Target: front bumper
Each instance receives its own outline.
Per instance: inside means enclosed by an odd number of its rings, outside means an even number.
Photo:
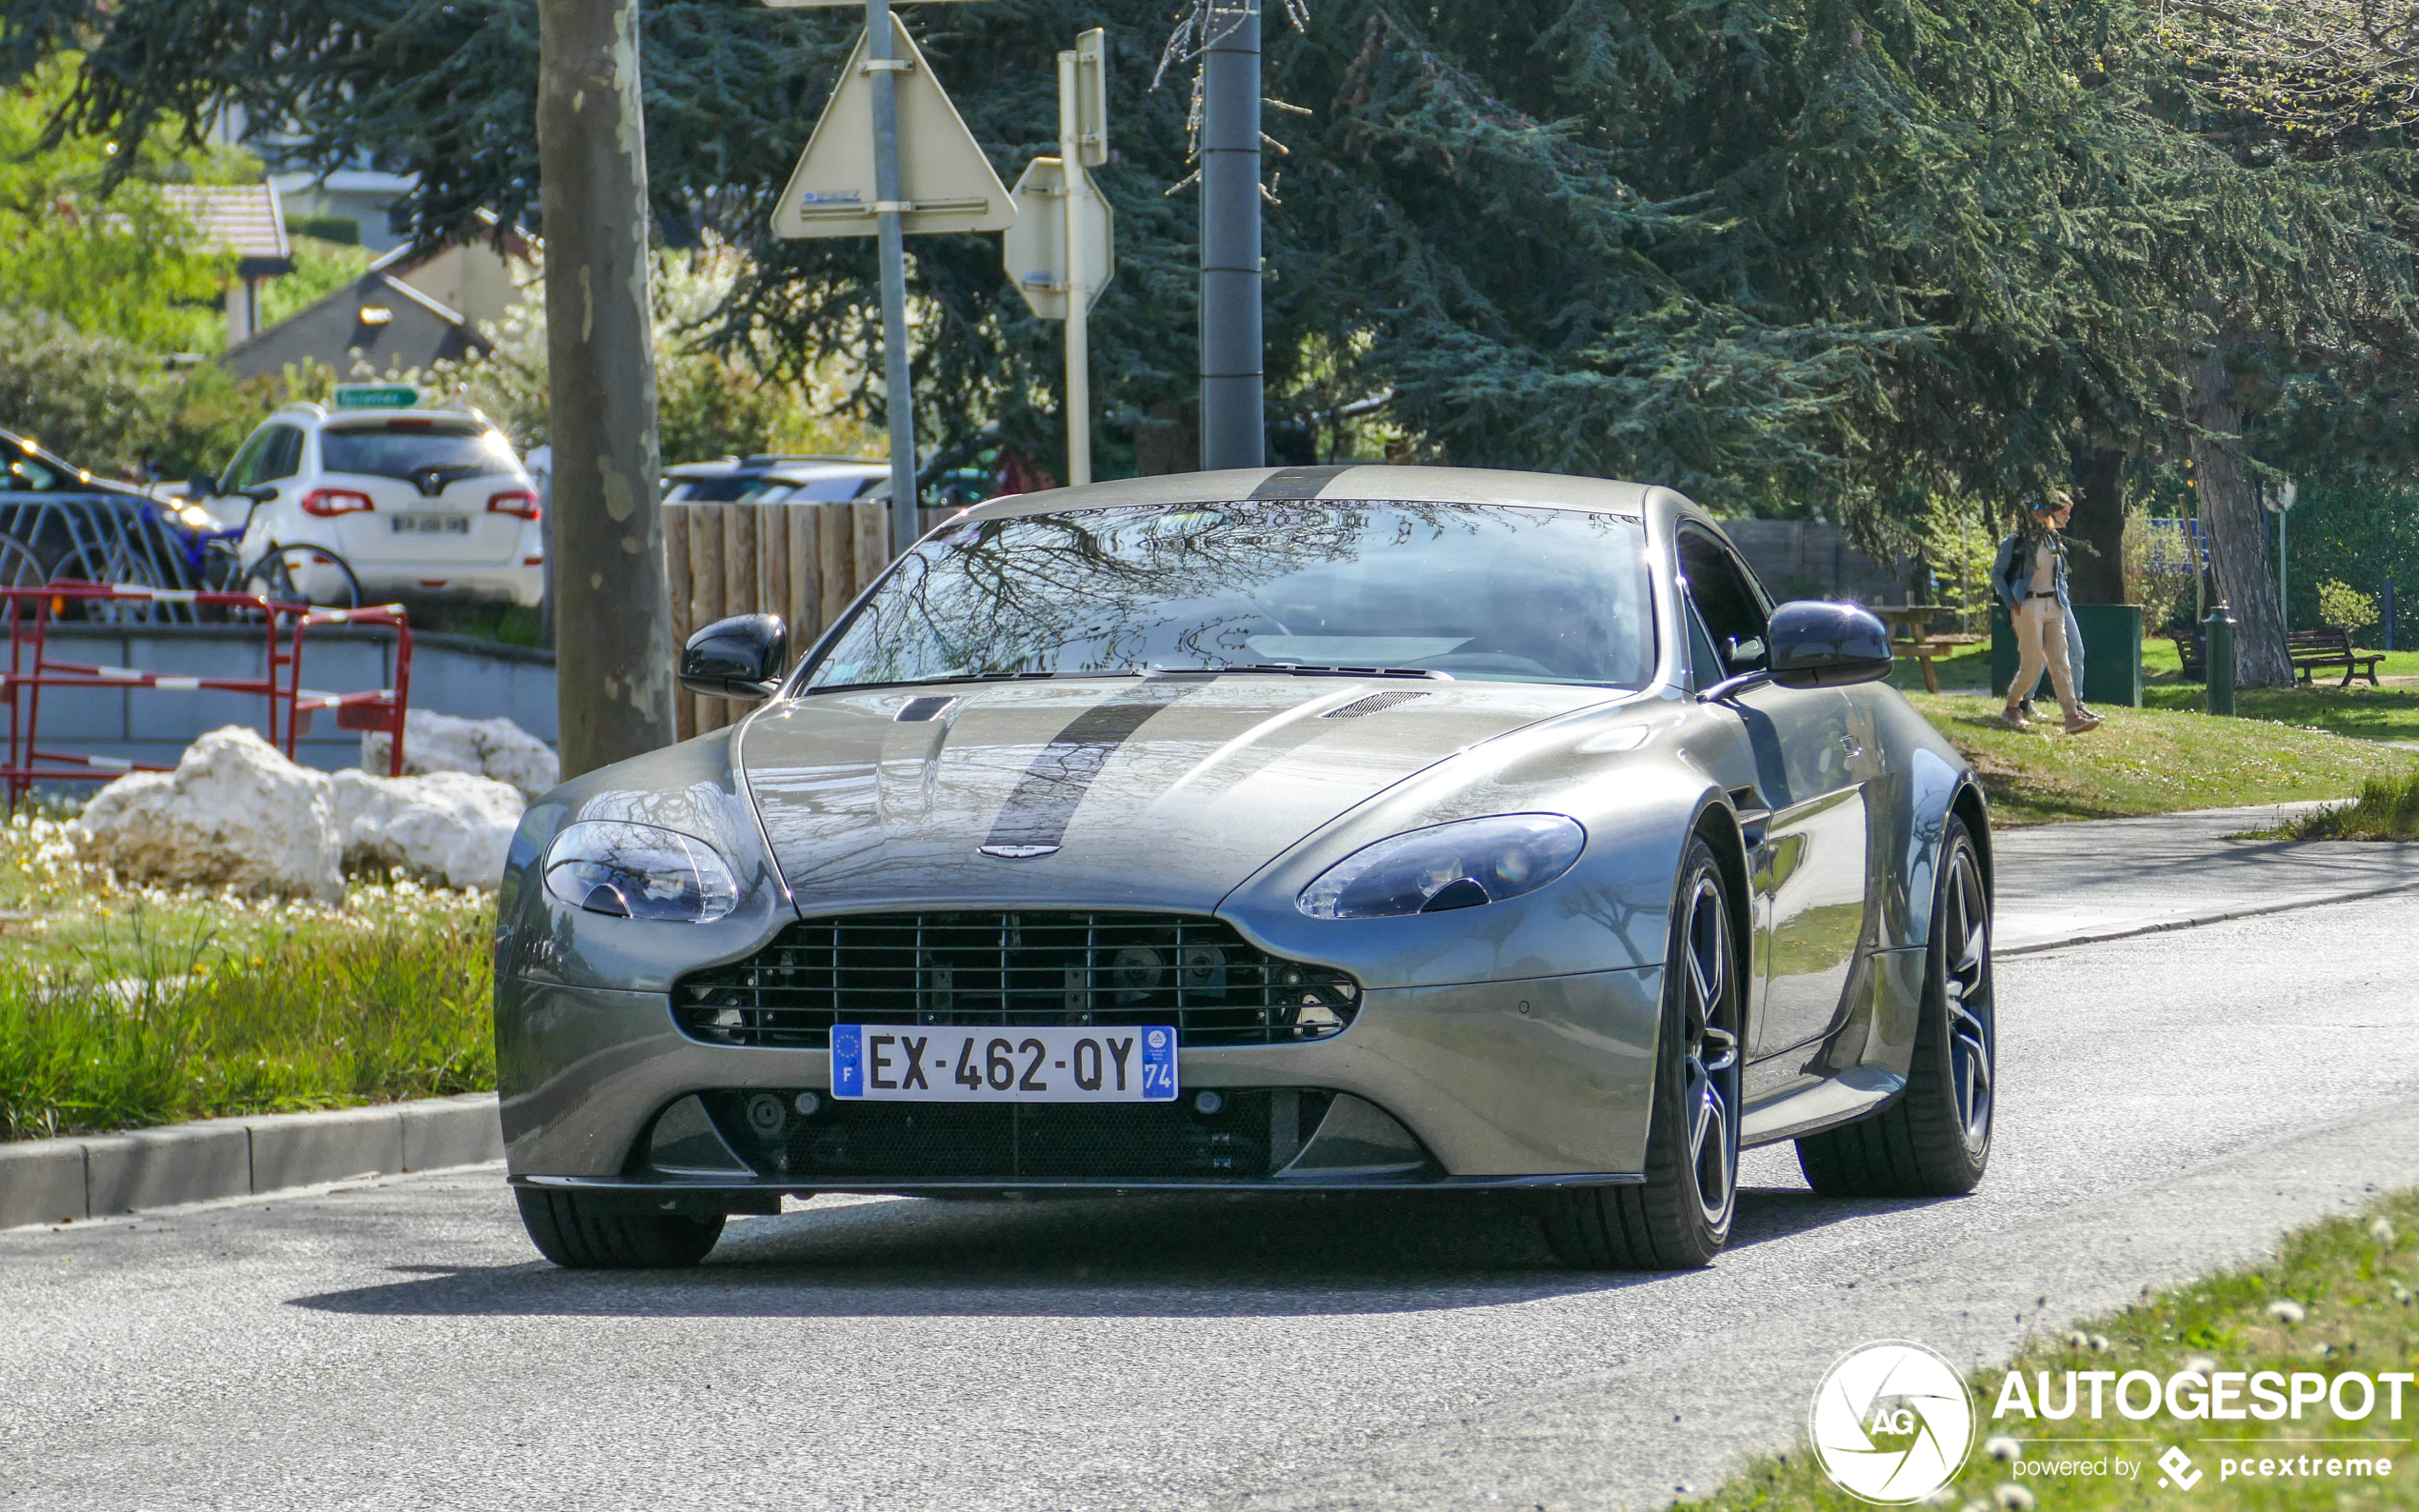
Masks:
[[[1643,1168],[1662,985],[1660,966],[1503,982],[1370,990],[1346,1031],[1318,1043],[1183,1050],[1178,1074],[1184,1097],[1203,1089],[1298,1090],[1363,1102],[1407,1131],[1420,1157],[1413,1165],[1353,1169],[1303,1167],[1246,1178],[929,1179],[857,1172],[843,1180],[807,1174],[670,1175],[649,1163],[657,1119],[692,1095],[830,1088],[828,1051],[708,1044],[679,1032],[665,993],[580,988],[507,978],[498,996],[498,1054],[508,1165],[515,1183],[670,1194],[748,1196],[807,1190],[931,1191],[1111,1187],[1121,1190],[1245,1186],[1271,1190],[1413,1185],[1475,1186],[1588,1184],[1638,1180]]]

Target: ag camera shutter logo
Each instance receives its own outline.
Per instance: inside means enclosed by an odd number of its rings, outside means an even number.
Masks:
[[[1942,1356],[1921,1344],[1889,1340],[1864,1345],[1836,1361],[1818,1386],[1809,1415],[1809,1437],[1818,1462],[1836,1486],[1864,1501],[1886,1505],[1914,1503],[1951,1482],[1963,1468],[1973,1444],[1977,1413],[1962,1374]]]

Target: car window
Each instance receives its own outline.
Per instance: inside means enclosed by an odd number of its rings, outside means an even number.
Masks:
[[[1689,635],[1691,670],[1695,688],[1701,692],[1733,674],[1728,658],[1717,650],[1699,612],[1691,601],[1686,616]]]
[[[325,428],[320,435],[322,469],[327,472],[417,481],[433,472],[441,483],[515,471],[511,448],[501,433],[476,425],[399,417],[371,425]]]
[[[1430,669],[1460,679],[1643,686],[1653,673],[1654,624],[1641,527],[1632,520],[1587,511],[1476,504],[1239,501],[1229,504],[1120,507],[971,521],[917,544],[810,671],[810,686],[830,687],[972,677],[1310,666]]]
[[[815,480],[801,487],[793,497],[802,500],[820,502],[840,502],[855,499],[868,486],[884,480],[877,478],[867,478],[850,475],[842,475]]]
[[[253,486],[260,481],[259,472],[273,439],[272,433],[278,427],[263,427],[248,438],[222,474],[221,487],[224,491],[233,493]]]
[[[256,482],[269,483],[293,477],[299,470],[304,439],[303,433],[298,428],[281,425],[269,428],[270,440],[261,458]]]
[[[739,501],[752,488],[761,483],[765,475],[761,472],[736,472],[690,480],[684,484],[683,501],[694,503],[707,502],[726,503]]]
[[[1677,537],[1681,570],[1688,584],[1689,596],[1729,667],[1737,671],[1764,666],[1768,613],[1764,597],[1736,558],[1709,533],[1684,527]]]
[[[64,487],[64,475],[33,456],[27,454],[10,456],[4,473],[0,473],[0,491],[15,492],[54,490]]]

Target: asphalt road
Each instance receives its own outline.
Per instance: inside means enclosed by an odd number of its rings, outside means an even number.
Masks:
[[[1407,1200],[974,1204],[827,1199],[784,1217],[738,1221],[702,1271],[668,1279],[566,1274],[534,1261],[492,1171],[398,1180],[354,1189],[0,1235],[0,1506],[39,1508],[1220,1508],[1651,1506],[1796,1435],[1816,1379],[1837,1353],[1876,1337],[1914,1338],[1976,1364],[2005,1356],[2024,1334],[2261,1249],[2279,1230],[2419,1178],[2419,894],[2404,894],[2023,957],[2003,964],[2003,1097],[1997,1157],[1980,1195],[1934,1204],[1822,1203],[1806,1192],[1785,1149],[1753,1156],[1735,1247],[1708,1272],[1625,1280],[1559,1272],[1520,1218],[1469,1204]]]

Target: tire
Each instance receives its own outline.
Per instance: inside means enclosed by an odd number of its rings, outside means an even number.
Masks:
[[[272,548],[248,570],[239,591],[260,595],[280,604],[309,604],[315,607],[348,609],[360,607],[362,599],[360,585],[352,569],[340,556],[315,547],[293,546]]]
[[[1976,1188],[1989,1164],[1995,1102],[1995,1017],[1991,981],[1989,900],[1972,836],[1962,819],[1950,816],[1942,842],[1917,1037],[1907,1086],[1898,1099],[1873,1117],[1797,1140],[1800,1167],[1817,1194],[1839,1197],[1918,1197],[1961,1195]]]
[[[570,1269],[666,1269],[693,1267],[712,1249],[724,1228],[725,1217],[697,1218],[642,1211],[627,1204],[579,1193],[515,1187],[514,1193],[526,1230],[540,1253],[555,1265]]]
[[[1556,1195],[1542,1226],[1556,1256],[1574,1269],[1695,1269],[1709,1263],[1728,1242],[1736,1204],[1741,1079],[1742,994],[1729,893],[1712,848],[1700,837],[1692,839],[1684,856],[1672,916],[1643,1184],[1589,1188]]]

